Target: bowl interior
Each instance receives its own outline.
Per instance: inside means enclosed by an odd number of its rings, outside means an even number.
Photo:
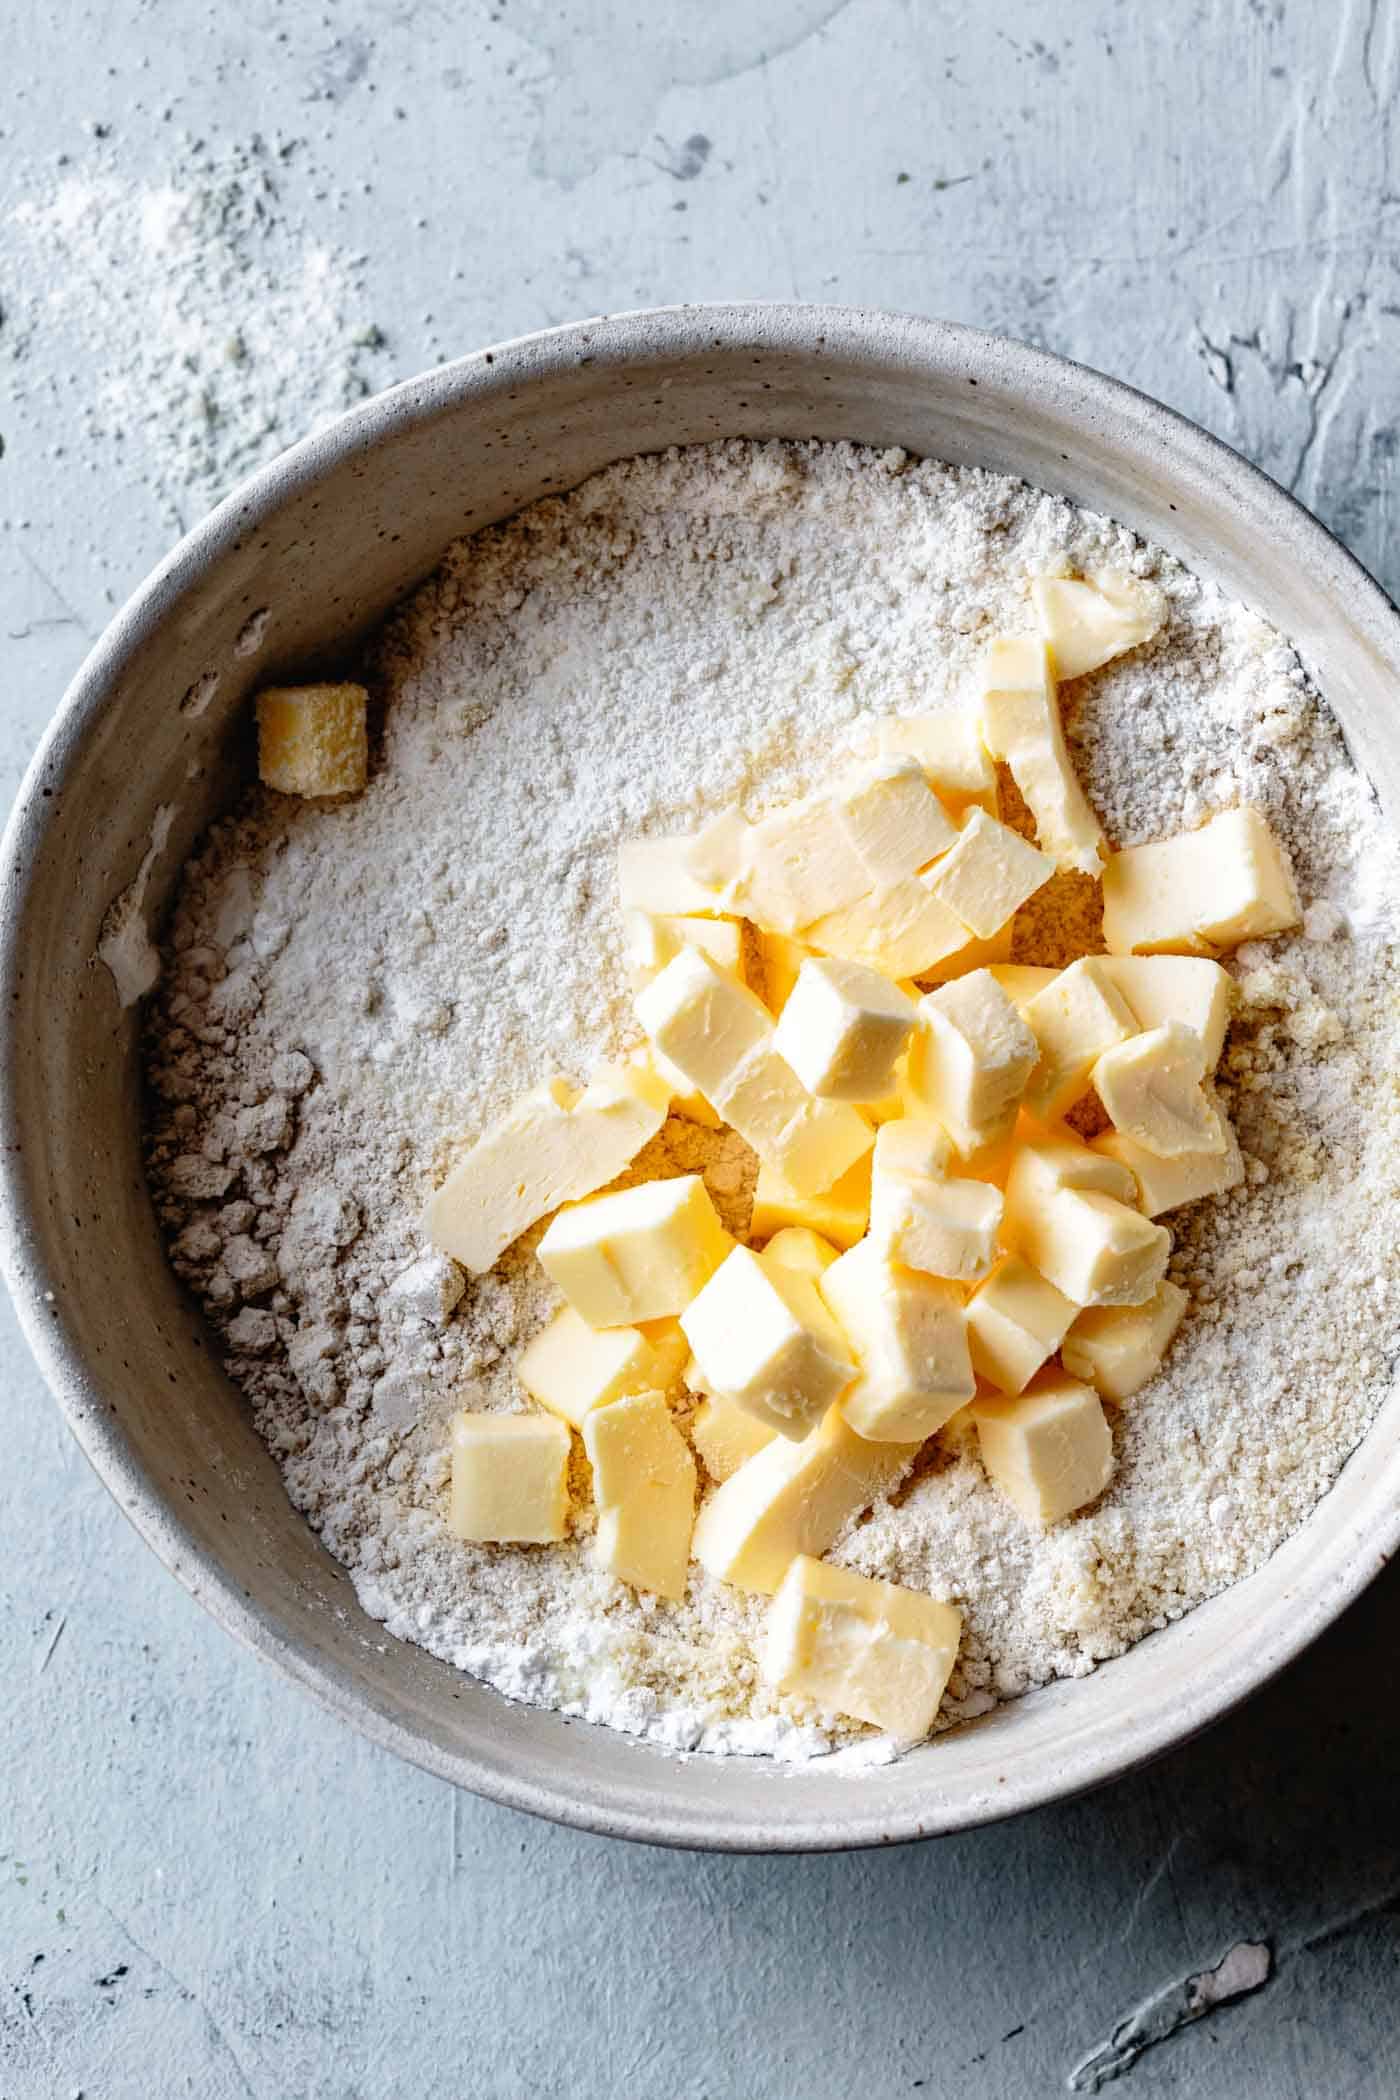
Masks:
[[[1400,672],[1400,621],[1380,592],[1304,512],[1230,453],[1130,390],[1023,347],[943,325],[828,309],[686,309],[584,325],[509,345],[400,388],[282,459],[221,506],[124,610],[85,667],[26,783],[7,843],[1,963],[10,1029],[3,1078],[6,1261],[26,1328],[82,1443],[124,1508],[174,1572],[224,1623],[373,1735],[429,1768],[500,1799],[597,1829],[692,1845],[818,1847],[879,1842],[960,1827],[1078,1789],[1144,1758],[1218,1715],[1323,1628],[1396,1543],[1398,1396],[1308,1525],[1261,1572],[1084,1680],[1031,1694],[892,1766],[856,1772],[668,1756],[583,1724],[519,1708],[382,1631],[300,1517],[163,1254],[140,1170],[137,1017],[94,956],[115,899],[155,924],[188,847],[231,795],[248,757],[241,725],[250,686],[333,659],[433,564],[448,541],[627,454],[722,436],[846,437],[1017,474],[1138,527],[1252,605],[1298,643],[1388,807],[1400,808],[1400,733],[1384,699]]]

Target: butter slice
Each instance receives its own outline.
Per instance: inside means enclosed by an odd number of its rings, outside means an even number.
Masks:
[[[1046,643],[1024,637],[992,641],[981,663],[981,735],[989,751],[1008,766],[1035,823],[1038,845],[1062,868],[1098,875],[1105,844],[1103,833],[1078,780],[1064,739],[1051,655]]]
[[[1141,956],[1112,955],[1095,958],[1101,970],[1124,996],[1142,1030],[1153,1029],[1174,1020],[1192,1029],[1202,1040],[1207,1071],[1214,1071],[1223,1049],[1234,997],[1233,980],[1220,963],[1203,957],[1156,954]]]
[[[968,932],[983,940],[992,937],[1055,872],[1055,862],[1006,826],[977,808],[968,813],[955,844],[923,878],[931,894],[959,918]]]
[[[875,749],[882,754],[910,754],[918,760],[928,781],[954,816],[973,806],[981,806],[991,817],[998,814],[996,773],[980,737],[976,716],[969,711],[948,711],[943,713],[885,717],[876,723],[871,740]]]
[[[891,1090],[895,1062],[905,1049],[915,1024],[915,1003],[881,973],[864,964],[828,957],[815,957],[804,963],[777,1025],[774,1045],[813,1096],[855,1102],[874,1101]]]
[[[1165,1278],[1151,1298],[1138,1307],[1096,1307],[1082,1311],[1064,1338],[1061,1354],[1066,1372],[1093,1385],[1102,1394],[1116,1402],[1126,1401],[1155,1375],[1188,1305],[1187,1293]]]
[[[947,1177],[948,1143],[938,1127],[904,1121],[885,1124],[877,1135],[872,1174],[870,1244],[880,1255],[926,1276],[971,1283],[986,1274],[997,1258],[1003,1199],[1000,1189],[985,1179]]]
[[[1006,1394],[1019,1394],[1061,1344],[1080,1309],[1018,1255],[1008,1256],[973,1294],[965,1308],[972,1367],[983,1378]]]
[[[1194,1153],[1222,1153],[1227,1149],[1223,1120],[1202,1085],[1206,1068],[1204,1045],[1194,1032],[1174,1020],[1159,1028],[1143,1032],[1103,1053],[1093,1068],[1094,1085],[1104,1108],[1119,1133],[1159,1157],[1172,1158]]]
[[[1147,1217],[1154,1218],[1167,1211],[1238,1186],[1244,1178],[1243,1160],[1233,1127],[1210,1087],[1205,1090],[1218,1116],[1224,1139],[1224,1151],[1193,1152],[1164,1159],[1113,1130],[1093,1140],[1092,1150],[1130,1174],[1134,1185],[1134,1199]]]
[[[536,1249],[542,1266],[590,1327],[613,1327],[655,1320],[682,1312],[720,1266],[733,1245],[698,1174],[642,1184],[560,1209]]]
[[[847,772],[837,783],[830,797],[842,829],[866,871],[869,886],[878,890],[917,872],[954,844],[958,830],[928,784],[917,758],[890,754]]]
[[[1102,1053],[1138,1034],[1138,1021],[1129,1003],[1097,957],[1084,957],[1068,966],[1026,1004],[1022,1015],[1038,1041],[1040,1057],[1026,1088],[1026,1107],[1044,1122],[1058,1118],[1087,1092],[1095,1063]]]
[[[1085,674],[1152,638],[1163,624],[1164,606],[1160,592],[1120,571],[1105,571],[1091,581],[1043,576],[1032,579],[1031,594],[1043,632],[1052,651],[1057,677],[1068,680]]]
[[[567,1473],[571,1438],[566,1424],[552,1416],[461,1413],[454,1416],[451,1433],[451,1489],[449,1527],[460,1539],[482,1543],[548,1543],[565,1537],[568,1510]]]
[[[636,839],[624,842],[618,849],[618,893],[621,910],[673,916],[718,915],[725,910],[716,886],[699,880],[688,865],[693,841],[683,836]]]
[[[1031,1523],[1050,1526],[1096,1499],[1108,1484],[1113,1472],[1112,1440],[1100,1401],[1092,1388],[1051,1369],[1039,1374],[1021,1396],[978,1400],[972,1408],[983,1463],[992,1482]]]
[[[852,1380],[856,1367],[845,1339],[828,1310],[812,1278],[743,1247],[736,1247],[680,1317],[704,1388],[727,1397],[788,1439],[801,1440]]]
[[[832,1408],[800,1443],[779,1436],[741,1466],[703,1505],[695,1526],[691,1551],[708,1573],[750,1592],[774,1594],[795,1556],[824,1554],[851,1520],[896,1483],[917,1454],[918,1444],[880,1443],[861,1438],[847,1425],[839,1408]]]
[[[858,1435],[877,1441],[917,1442],[933,1434],[972,1398],[975,1388],[960,1296],[950,1284],[899,1266],[867,1239],[838,1258],[820,1278],[819,1289],[859,1359],[859,1374],[840,1404],[845,1420]]]
[[[815,921],[804,930],[804,939],[820,952],[866,963],[895,979],[921,976],[934,970],[966,948],[968,930],[955,911],[931,892],[926,880],[912,876]]]
[[[618,1399],[590,1412],[583,1423],[583,1440],[592,1471],[598,1518],[594,1554],[602,1566],[628,1585],[677,1600],[685,1595],[697,1477],[694,1458],[672,1419],[663,1393],[650,1391]]]
[[[1241,942],[1283,932],[1299,923],[1300,913],[1291,867],[1260,811],[1247,805],[1220,813],[1198,830],[1112,854],[1103,870],[1104,936],[1109,950],[1118,954],[1165,952],[1208,955]]]
[[[602,1068],[582,1092],[560,1077],[528,1093],[470,1149],[427,1203],[423,1229],[430,1243],[478,1274],[488,1269],[520,1234],[560,1204],[586,1196],[616,1178],[664,1123],[671,1092],[668,1082],[643,1063]]]
[[[578,1428],[592,1410],[638,1392],[668,1389],[678,1381],[688,1353],[684,1337],[673,1321],[657,1321],[644,1327],[622,1326],[599,1330],[589,1326],[572,1306],[566,1306],[529,1343],[517,1361],[516,1374],[529,1396]]]
[[[996,1142],[1013,1128],[1019,1102],[1039,1055],[1035,1037],[988,970],[980,970],[925,995],[918,1007],[919,1023],[907,1054],[906,1095],[920,1113],[940,1123],[964,1156]]]
[[[806,1227],[842,1249],[853,1245],[867,1230],[870,1209],[871,1157],[869,1151],[828,1189],[809,1195],[798,1195],[765,1163],[760,1160],[750,1224],[751,1237],[765,1240],[784,1227]]]
[[[256,705],[259,775],[264,784],[282,793],[311,798],[359,792],[367,784],[367,689],[356,683],[333,683],[291,687],[268,687],[258,694]]]
[[[794,1559],[769,1610],[760,1660],[762,1677],[782,1691],[807,1698],[824,1711],[851,1715],[906,1741],[918,1741],[931,1730],[956,1660],[961,1634],[961,1615],[954,1607],[904,1587],[868,1578],[804,1555]]]
[[[774,1440],[777,1432],[723,1395],[706,1395],[697,1407],[691,1426],[692,1442],[713,1479],[718,1482],[726,1481],[751,1457]]]
[[[816,1231],[800,1226],[787,1226],[775,1233],[763,1250],[765,1259],[779,1263],[817,1280],[837,1259],[838,1249]]]

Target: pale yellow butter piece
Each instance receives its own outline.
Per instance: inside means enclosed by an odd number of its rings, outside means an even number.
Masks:
[[[520,1234],[560,1204],[586,1196],[616,1178],[664,1123],[671,1094],[669,1084],[643,1061],[600,1069],[582,1092],[560,1077],[530,1092],[476,1142],[430,1199],[423,1218],[428,1241],[475,1273],[485,1272]]]
[[[1116,1131],[1107,1132],[1093,1141],[1092,1150],[1121,1167],[1133,1179],[1134,1199],[1147,1217],[1154,1217],[1182,1205],[1238,1187],[1244,1177],[1243,1161],[1235,1132],[1214,1092],[1208,1086],[1206,1092],[1219,1118],[1224,1137],[1224,1151],[1186,1153],[1172,1158],[1159,1157]]]
[[[814,957],[805,962],[776,1026],[775,1046],[813,1096],[859,1103],[876,1100],[891,1089],[895,1063],[906,1047],[915,1023],[915,1004],[883,974],[863,964],[837,958]]]
[[[594,1497],[598,1515],[594,1552],[599,1564],[630,1586],[677,1600],[685,1595],[694,1514],[697,1475],[693,1456],[673,1421],[663,1392],[649,1391],[620,1398],[589,1412],[582,1425],[583,1442],[592,1471]]]
[[[700,881],[688,865],[693,840],[684,836],[628,840],[618,848],[618,896],[621,909],[656,916],[722,915],[726,907],[715,885]]]
[[[989,973],[998,984],[1024,1019],[1029,1002],[1062,973],[1052,968],[1003,962],[990,964]]]
[[[1291,867],[1260,811],[1247,805],[1220,813],[1199,829],[1111,855],[1103,873],[1104,941],[1114,954],[1164,952],[1204,954],[1290,929],[1299,923],[1300,913]]]
[[[857,1434],[876,1441],[917,1442],[934,1433],[972,1398],[975,1388],[960,1295],[950,1284],[900,1265],[867,1239],[840,1256],[819,1279],[821,1294],[857,1355],[860,1372],[840,1403],[845,1420]]]
[[[701,1092],[695,1089],[682,1071],[652,1047],[649,1054],[654,1069],[671,1093],[670,1112],[701,1127],[717,1130],[721,1128],[723,1120]]]
[[[838,1257],[838,1250],[831,1242],[815,1231],[802,1226],[787,1226],[775,1233],[762,1250],[765,1258],[796,1270],[814,1279],[819,1279]]]
[[[1015,913],[1055,872],[1055,862],[1005,825],[976,808],[967,815],[954,846],[922,878],[931,894],[957,916],[970,933],[983,940],[993,937]]]
[[[1037,1040],[988,970],[979,970],[925,995],[918,1007],[918,1024],[907,1054],[906,1095],[918,1113],[939,1122],[964,1156],[996,1143],[1013,1128],[1019,1103],[1038,1056]]]
[[[261,782],[278,792],[310,798],[360,792],[366,784],[368,759],[366,688],[355,683],[266,688],[257,696],[258,764]]]
[[[517,1361],[516,1374],[529,1396],[578,1428],[593,1409],[638,1392],[669,1389],[678,1381],[688,1353],[686,1341],[673,1320],[603,1329],[591,1328],[572,1306],[565,1306],[529,1343]]]
[[[1010,638],[991,642],[981,662],[981,734],[990,753],[1007,764],[1034,821],[1038,844],[1061,867],[1097,876],[1105,846],[1103,832],[1079,782],[1064,739],[1051,656],[1046,643],[1028,638]]]
[[[877,1135],[872,1171],[870,1244],[881,1256],[929,1276],[967,1283],[984,1276],[996,1260],[1004,1197],[995,1184],[979,1178],[948,1178],[950,1143],[938,1126],[906,1120],[885,1124]]]
[[[717,966],[741,978],[743,955],[742,926],[735,919],[679,915],[658,915],[630,909],[623,912],[624,946],[635,989],[641,990],[684,946],[696,947],[708,954]]]
[[[1135,1307],[1094,1307],[1081,1312],[1065,1336],[1060,1353],[1066,1372],[1093,1385],[1102,1394],[1119,1404],[1131,1397],[1155,1375],[1187,1308],[1187,1293],[1165,1278],[1150,1299]]]
[[[749,1232],[756,1239],[765,1239],[787,1226],[807,1227],[842,1249],[852,1245],[866,1232],[870,1211],[871,1156],[868,1151],[827,1190],[804,1196],[796,1194],[766,1163],[760,1160]]]
[[[847,1342],[830,1314],[812,1278],[744,1247],[736,1247],[680,1318],[705,1390],[726,1396],[790,1440],[801,1440],[852,1380],[856,1368]]]
[[[451,1430],[451,1487],[449,1527],[461,1539],[482,1543],[548,1543],[565,1537],[568,1509],[567,1476],[571,1435],[565,1423],[551,1415],[511,1415],[459,1412],[453,1419]]]
[[[839,1407],[833,1407],[800,1443],[778,1435],[713,1492],[700,1511],[691,1545],[694,1556],[710,1574],[751,1592],[773,1594],[796,1554],[820,1555],[831,1546],[848,1523],[897,1482],[917,1454],[919,1445],[870,1441],[859,1436],[847,1424]]]
[[[992,1482],[1031,1523],[1050,1526],[1096,1499],[1108,1484],[1113,1472],[1112,1440],[1099,1398],[1092,1388],[1054,1369],[1041,1372],[1020,1396],[976,1401],[972,1408],[983,1464]]]
[[[1112,955],[1095,958],[1100,968],[1123,995],[1143,1030],[1155,1028],[1174,1020],[1192,1029],[1202,1040],[1207,1071],[1214,1071],[1222,1052],[1234,998],[1233,980],[1220,963],[1204,957],[1157,954],[1141,956]]]
[[[1139,1025],[1131,1006],[1102,965],[1101,957],[1084,957],[1066,967],[1025,1005],[1022,1015],[1038,1041],[1040,1057],[1026,1088],[1025,1103],[1031,1113],[1048,1122],[1062,1116],[1088,1089],[1095,1063],[1103,1052],[1137,1034]]]
[[[634,1010],[656,1052],[685,1076],[686,1082],[718,1108],[721,1089],[751,1050],[771,1040],[772,1020],[761,1000],[731,973],[721,969],[702,951],[684,946],[634,1000]]]
[[[691,1426],[692,1442],[711,1476],[718,1482],[726,1481],[747,1460],[772,1442],[777,1432],[723,1395],[707,1395],[697,1408]]]
[[[1007,1256],[972,1295],[965,1310],[972,1364],[978,1375],[1005,1393],[1019,1394],[1061,1344],[1080,1308],[1018,1255]]]
[[[1062,1188],[1045,1197],[1025,1202],[1017,1186],[1018,1160],[1008,1178],[1003,1228],[1004,1243],[1022,1255],[1066,1296],[1079,1304],[1139,1304],[1151,1295],[1162,1278],[1170,1252],[1170,1235],[1125,1202],[1092,1189]]]
[[[793,1560],[769,1609],[760,1659],[762,1676],[781,1691],[807,1698],[824,1711],[851,1715],[906,1741],[918,1741],[931,1730],[956,1660],[961,1634],[961,1615],[954,1607],[907,1588],[868,1578],[804,1555]]]
[[[751,829],[738,808],[730,805],[708,821],[699,832],[684,841],[683,861],[688,872],[702,887],[719,895],[724,908],[728,908],[742,889],[748,866]]]
[[[698,1174],[637,1185],[560,1209],[536,1249],[542,1266],[589,1326],[603,1328],[657,1320],[682,1312],[721,1264],[733,1245]]]
[[[726,1121],[745,1139],[785,1185],[800,1194],[813,1194],[832,1187],[873,1145],[873,1128],[852,1104],[812,1097],[770,1041],[756,1046],[713,1098]]]
[[[917,872],[954,844],[958,830],[927,781],[917,758],[890,754],[843,774],[830,795],[833,808],[850,845],[856,850],[871,888],[881,889]]]
[[[1207,1060],[1200,1037],[1174,1020],[1159,1028],[1140,1033],[1100,1055],[1093,1069],[1094,1086],[1117,1132],[1159,1157],[1172,1158],[1195,1153],[1224,1153],[1227,1144],[1223,1120],[1203,1086]]]
[[[764,1003],[774,1017],[779,1017],[796,982],[803,961],[815,951],[792,936],[759,929],[756,936],[762,970]]]
[[[1057,677],[1066,680],[1081,676],[1152,638],[1163,624],[1164,604],[1160,591],[1120,571],[1104,571],[1091,580],[1044,576],[1032,578],[1031,593],[1041,627],[1052,653]]]
[[[1019,1140],[1006,1181],[1009,1211],[1044,1199],[1062,1189],[1093,1190],[1129,1204],[1136,1202],[1136,1187],[1130,1171],[1068,1133],[1056,1138],[1044,1133],[1027,1117],[1018,1128]]]
[[[813,921],[856,900],[871,888],[871,876],[845,831],[830,795],[815,795],[776,811],[749,828],[746,863],[738,889],[745,915],[766,928],[795,935]]]
[[[870,743],[882,754],[910,754],[918,760],[930,785],[955,817],[974,804],[993,816],[999,815],[995,770],[980,737],[976,715],[969,711],[949,711],[943,713],[883,718],[875,726]]]
[[[804,939],[820,952],[867,963],[892,979],[926,975],[967,947],[967,929],[954,910],[931,893],[926,880],[912,876],[826,916],[804,929]]]

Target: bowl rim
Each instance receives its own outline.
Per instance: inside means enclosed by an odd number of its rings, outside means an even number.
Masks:
[[[524,1777],[487,1746],[448,1750],[343,1677],[339,1668],[282,1631],[275,1615],[231,1580],[152,1484],[122,1435],[58,1308],[39,1259],[20,1159],[21,1130],[9,1051],[17,976],[23,971],[16,934],[50,807],[37,785],[63,780],[119,676],[182,592],[264,519],[356,452],[496,394],[576,366],[582,356],[623,367],[635,354],[685,356],[707,344],[782,352],[800,348],[906,365],[940,377],[991,377],[1089,431],[1111,420],[1127,450],[1158,459],[1171,477],[1214,481],[1228,506],[1261,515],[1305,557],[1360,630],[1388,630],[1391,649],[1400,655],[1400,613],[1374,578],[1292,494],[1203,428],[1128,383],[1014,338],[956,323],[868,307],[756,301],[668,305],[587,319],[506,339],[396,384],[276,456],[237,486],[179,541],[119,609],[73,676],[23,776],[0,845],[0,1264],[29,1347],[80,1448],[125,1515],[171,1573],[220,1626],[372,1741],[419,1768],[499,1803],[596,1834],[723,1851],[814,1852],[904,1842],[986,1824],[1077,1795],[1141,1767],[1214,1723],[1287,1666],[1343,1612],[1400,1546],[1400,1502],[1373,1521],[1350,1566],[1303,1599],[1271,1640],[1219,1672],[1209,1692],[1145,1729],[1128,1749],[1099,1748],[967,1804],[861,1806],[859,1778],[852,1778],[851,1811],[837,1828],[815,1815],[773,1831],[760,1808],[720,1830],[637,1806],[623,1778],[582,1798],[570,1785]]]

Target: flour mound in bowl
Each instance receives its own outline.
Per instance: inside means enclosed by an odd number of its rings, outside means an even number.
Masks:
[[[289,1489],[377,1620],[513,1697],[583,1715],[679,1749],[883,1756],[887,1747],[854,1724],[832,1724],[759,1683],[755,1652],[766,1605],[693,1569],[683,1603],[632,1592],[593,1565],[582,1457],[569,1540],[527,1548],[464,1545],[446,1529],[447,1427],[453,1411],[521,1408],[513,1359],[557,1303],[525,1239],[476,1280],[428,1252],[419,1227],[424,1199],[465,1144],[532,1084],[589,1068],[637,1040],[614,894],[619,839],[688,830],[737,797],[751,815],[809,789],[868,734],[871,717],[967,704],[975,657],[991,634],[1030,628],[1030,574],[1123,568],[1160,586],[1168,617],[1156,641],[1068,688],[1068,735],[1079,776],[1116,846],[1163,836],[1243,800],[1261,808],[1292,858],[1305,911],[1302,929],[1229,958],[1240,996],[1219,1079],[1246,1156],[1242,1186],[1172,1215],[1173,1273],[1192,1303],[1163,1372],[1112,1417],[1117,1470],[1099,1504],[1042,1534],[988,1483],[962,1417],[924,1448],[914,1475],[855,1523],[830,1558],[957,1603],[965,1633],[940,1728],[1055,1677],[1082,1674],[1261,1565],[1322,1497],[1380,1405],[1400,1337],[1395,853],[1373,796],[1290,648],[1256,616],[1119,526],[1011,479],[851,446],[733,442],[625,462],[454,547],[368,652],[379,740],[363,796],[317,807],[253,787],[183,872],[147,1030],[149,1179],[175,1267],[201,1300]],[[743,1143],[671,1118],[634,1171],[701,1171],[730,1229],[745,1226],[754,1164]],[[1097,945],[1091,884],[1064,878],[1017,917],[1015,958],[1057,965]]]

